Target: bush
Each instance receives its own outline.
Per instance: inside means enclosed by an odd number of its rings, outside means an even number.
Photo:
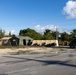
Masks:
[[[56,46],[56,43],[50,43],[52,44],[47,44],[46,47],[51,47]]]
[[[45,42],[41,44],[43,45],[40,46],[45,46],[46,43]]]
[[[32,45],[34,46],[39,46],[41,45],[36,43],[34,44]]]

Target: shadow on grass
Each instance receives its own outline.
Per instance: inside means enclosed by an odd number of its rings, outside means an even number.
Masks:
[[[42,59],[38,60],[40,59],[36,60],[38,59],[27,58],[23,58],[11,56],[3,56],[9,58],[20,59],[22,61],[17,60],[17,64],[19,62],[34,61],[39,62],[40,62],[44,64],[44,66],[49,65],[60,65],[65,66],[72,67],[76,68],[76,65],[74,64],[70,64],[68,63],[72,60],[61,61],[57,60],[40,60]],[[9,62],[4,62],[7,63],[11,63]],[[14,62],[14,61],[10,61],[13,62]],[[15,61],[15,62],[16,62],[16,61]]]

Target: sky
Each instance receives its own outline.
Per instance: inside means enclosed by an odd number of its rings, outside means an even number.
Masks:
[[[1,28],[6,31],[6,35],[7,34],[11,31],[12,34],[14,34],[18,35],[20,30],[23,29],[29,28],[34,29],[39,32],[44,32],[45,29],[56,30],[56,27],[59,31],[63,32],[61,31],[66,31],[68,32],[76,28],[76,0],[0,0],[0,28]]]

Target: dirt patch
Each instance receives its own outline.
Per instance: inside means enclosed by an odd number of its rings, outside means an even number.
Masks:
[[[47,53],[51,54],[49,53],[55,53],[56,54],[63,51],[67,51],[67,49],[54,48],[50,48],[42,47],[36,47],[38,48],[34,47],[29,47],[25,48],[17,48],[19,49],[15,48],[12,48],[0,49],[0,55],[9,54],[18,54],[16,55],[21,54],[35,54],[46,53],[49,54]]]

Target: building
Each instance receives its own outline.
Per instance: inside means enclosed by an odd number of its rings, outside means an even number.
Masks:
[[[24,45],[24,46],[32,44],[33,39],[27,36],[17,36],[18,39],[19,37],[19,45]]]
[[[0,40],[0,44],[2,45],[15,46],[24,46],[31,45],[33,40],[33,39],[27,36],[14,36],[12,37],[5,37]]]
[[[5,37],[0,40],[0,45],[13,46],[27,46],[34,45],[32,46],[37,45],[41,46],[55,43],[57,47],[58,45],[58,40],[34,40],[31,38],[27,36],[14,36],[12,37]]]
[[[57,47],[58,45],[59,47],[58,42],[58,40],[33,40],[32,45],[39,44],[37,45],[43,46],[41,45],[46,45],[55,43]]]
[[[10,38],[12,37],[2,37],[4,38],[0,39],[0,45],[9,45],[9,43],[8,43]]]

